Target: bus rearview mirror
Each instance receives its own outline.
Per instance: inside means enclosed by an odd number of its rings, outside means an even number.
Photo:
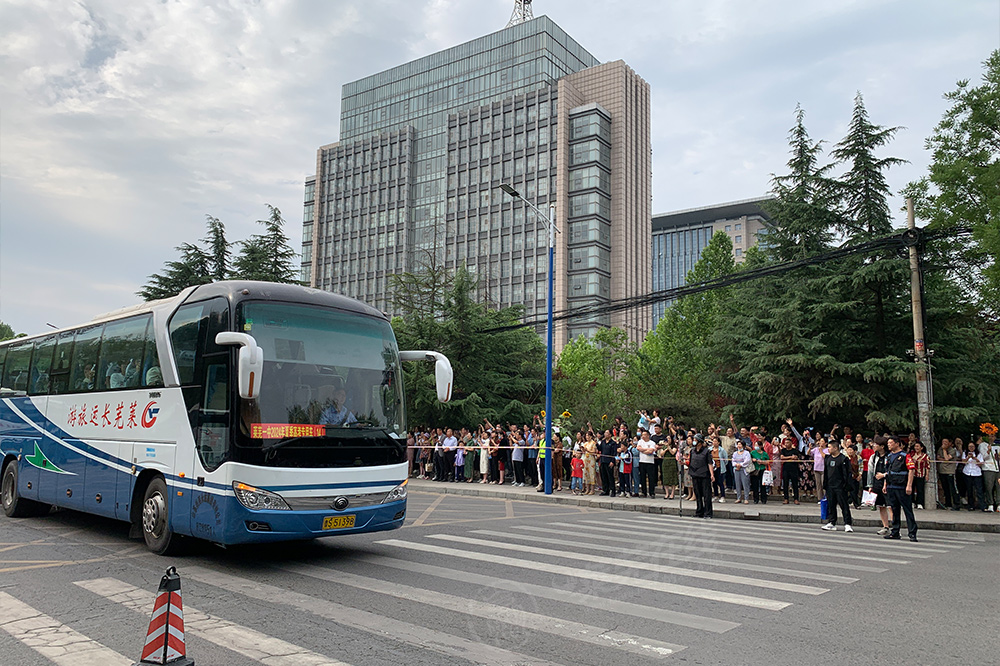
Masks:
[[[440,402],[447,402],[451,399],[453,384],[453,369],[449,360],[446,356],[438,352],[428,351],[400,351],[399,358],[403,361],[435,361],[435,379],[437,396]]]
[[[239,394],[243,399],[254,399],[259,396],[261,383],[263,364],[263,351],[257,344],[254,338],[248,334],[236,332],[221,332],[216,335],[216,343],[220,345],[239,345],[237,370]]]

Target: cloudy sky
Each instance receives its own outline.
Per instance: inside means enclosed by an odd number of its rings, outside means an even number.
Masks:
[[[300,239],[302,181],[313,169],[317,146],[338,140],[340,92],[344,83],[502,28],[510,16],[513,0],[230,0],[224,3],[183,0],[0,0],[0,319],[27,333],[86,321],[101,312],[132,304],[145,278],[175,256],[173,246],[203,237],[205,214],[221,217],[234,240],[251,235],[268,202],[283,210],[295,248]],[[844,135],[856,91],[861,91],[874,122],[905,127],[886,153],[911,162],[889,173],[895,191],[924,172],[929,158],[922,144],[947,107],[942,97],[960,78],[980,79],[982,62],[1000,43],[1000,1],[980,0],[534,0],[535,15],[548,15],[602,61],[623,59],[652,85],[655,213],[763,195],[773,174],[783,171],[795,104],[802,103],[812,137],[836,142]]]

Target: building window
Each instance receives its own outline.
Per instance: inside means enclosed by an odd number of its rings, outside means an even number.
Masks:
[[[736,235],[735,238],[735,243],[737,244],[741,244],[742,242],[742,236],[740,235]]]
[[[736,225],[735,223],[735,231],[741,231],[742,227],[742,225],[741,223],[737,223]]]
[[[726,225],[725,228],[725,232],[727,232],[727,233],[732,231],[732,226],[730,225]]]
[[[735,257],[739,258],[742,257],[742,249],[738,248],[735,251]]]

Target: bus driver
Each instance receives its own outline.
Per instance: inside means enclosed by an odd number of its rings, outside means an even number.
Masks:
[[[319,424],[335,426],[348,425],[358,422],[355,416],[348,408],[346,404],[347,393],[345,389],[341,387],[334,392],[332,404],[325,408],[321,414],[319,420]]]

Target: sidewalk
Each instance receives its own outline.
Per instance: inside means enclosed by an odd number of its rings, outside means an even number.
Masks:
[[[693,516],[695,508],[694,502],[681,502],[677,500],[664,500],[661,495],[656,499],[573,495],[568,489],[546,495],[532,487],[515,488],[508,484],[501,486],[477,483],[462,483],[440,482],[411,478],[409,482],[409,491],[528,501],[657,514]],[[800,505],[784,504],[773,497],[767,504],[736,504],[731,498],[725,503],[713,502],[713,517],[717,519],[734,519],[777,522],[820,524],[820,508],[815,502],[804,502]],[[972,511],[928,510],[915,510],[915,516],[920,529],[975,532],[1000,533],[1000,514]],[[881,527],[878,512],[865,508],[856,511],[852,509],[853,524],[859,527]]]

